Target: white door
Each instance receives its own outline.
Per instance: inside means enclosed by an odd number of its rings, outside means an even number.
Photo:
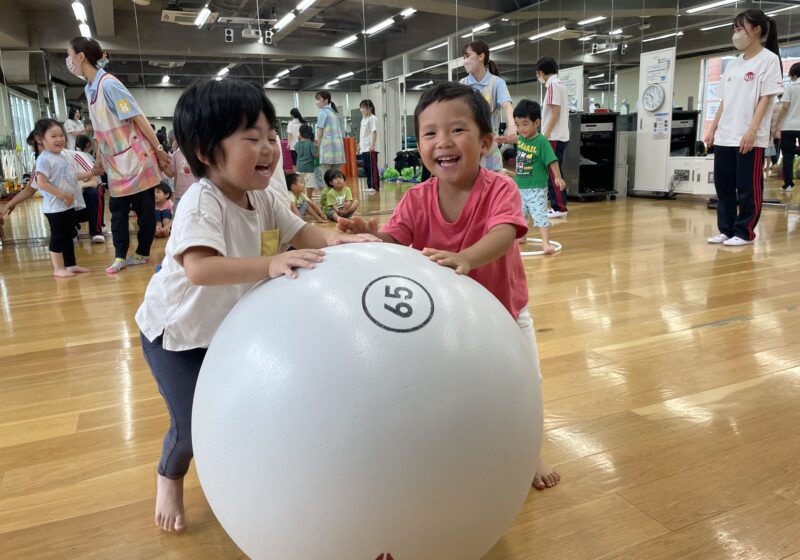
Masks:
[[[384,146],[386,148],[382,151],[384,167],[393,165],[395,156],[403,148],[403,126],[405,121],[402,109],[404,107],[403,100],[403,77],[384,81],[385,86],[384,95],[384,109],[383,118],[385,125],[384,129],[385,133]]]

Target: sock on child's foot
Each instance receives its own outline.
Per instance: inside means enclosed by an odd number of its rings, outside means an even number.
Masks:
[[[145,264],[149,262],[149,258],[135,253],[132,257],[128,257],[125,261],[126,266],[132,266]]]
[[[105,271],[110,274],[115,274],[126,267],[126,263],[125,259],[120,258],[116,258],[112,265],[108,267]]]

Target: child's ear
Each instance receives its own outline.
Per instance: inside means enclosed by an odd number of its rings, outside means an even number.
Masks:
[[[494,142],[494,135],[491,133],[487,133],[489,134],[482,135],[480,140],[481,144],[481,156],[487,155],[490,151]]]

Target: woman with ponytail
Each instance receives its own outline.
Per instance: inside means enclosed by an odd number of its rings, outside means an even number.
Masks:
[[[503,163],[499,145],[505,142],[515,143],[518,138],[513,116],[513,104],[507,85],[504,80],[499,77],[499,72],[495,63],[490,60],[490,53],[488,45],[482,41],[474,41],[464,46],[462,50],[464,68],[469,75],[461,80],[462,84],[468,85],[480,93],[489,105],[492,116],[492,128],[496,140],[491,151],[481,160],[482,166],[489,170],[498,171],[503,170]],[[499,137],[500,111],[501,107],[505,115],[507,126],[505,136]]]
[[[770,129],[773,97],[783,92],[783,81],[775,21],[756,9],[749,9],[736,16],[733,23],[733,46],[743,52],[726,66],[719,86],[721,101],[715,118],[704,139],[706,145],[714,145],[714,167],[715,187],[718,199],[717,214],[719,234],[709,238],[708,243],[736,246],[752,244],[756,236],[755,231],[761,212],[763,192],[763,176],[762,171],[765,147],[771,142]]]
[[[300,139],[299,131],[301,126],[307,123],[297,108],[293,108],[289,111],[292,118],[287,127],[288,145],[291,152],[293,164],[297,165],[297,153],[295,149],[296,144]]]
[[[96,174],[107,172],[109,185],[112,235],[116,259],[105,271],[110,274],[115,274],[127,266],[149,263],[150,249],[155,236],[156,222],[154,188],[161,180],[161,170],[169,166],[169,157],[153,129],[127,88],[116,78],[102,69],[109,63],[108,55],[93,38],[76,37],[68,44],[66,66],[72,74],[86,79],[85,93],[89,106],[89,113],[97,143],[97,156]],[[130,241],[128,217],[131,210],[136,213],[139,227],[137,252],[131,257],[127,256]]]
[[[344,137],[344,127],[329,91],[323,90],[317,93],[315,97],[317,106],[320,110],[317,120],[317,143],[319,150],[320,169],[323,174],[329,170],[339,171],[345,162]]]

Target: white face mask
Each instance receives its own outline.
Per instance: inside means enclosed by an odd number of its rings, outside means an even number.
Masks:
[[[76,67],[74,62],[71,56],[66,56],[66,65],[69,72],[78,77],[83,77],[82,71],[80,67]]]
[[[546,83],[546,81],[543,76],[537,75],[537,79],[539,83],[544,84]]]
[[[745,31],[735,31],[732,37],[732,42],[734,46],[737,50],[743,50],[750,44],[750,39]]]

